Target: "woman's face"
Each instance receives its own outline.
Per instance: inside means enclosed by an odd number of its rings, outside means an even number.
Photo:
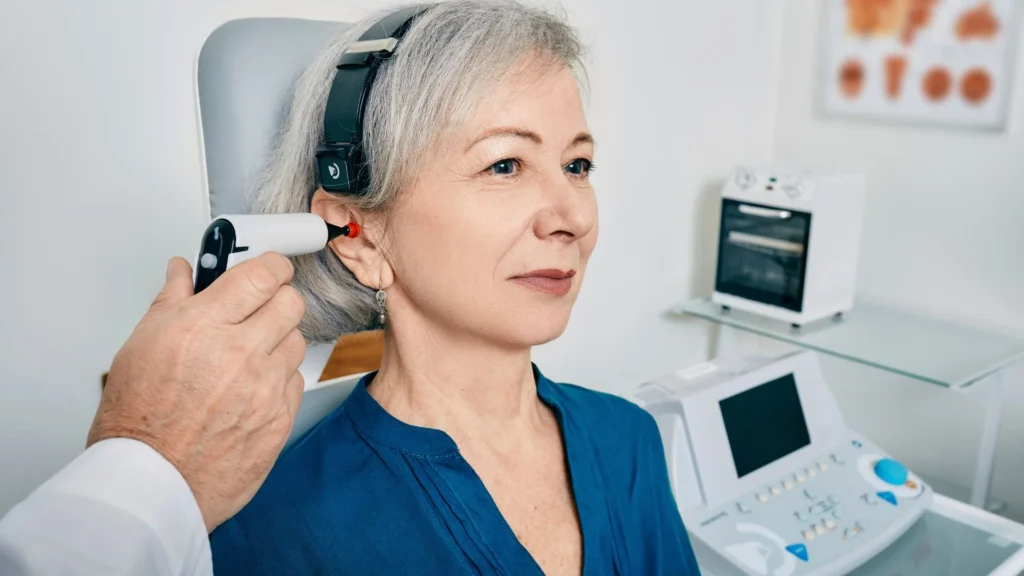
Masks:
[[[395,326],[416,315],[429,326],[457,334],[469,333],[509,347],[530,346],[552,340],[564,331],[598,235],[596,199],[588,177],[594,152],[575,77],[565,66],[542,73],[528,72],[526,62],[490,93],[447,145],[437,148],[414,184],[402,192],[388,217],[385,257],[394,281],[387,289],[389,310]]]

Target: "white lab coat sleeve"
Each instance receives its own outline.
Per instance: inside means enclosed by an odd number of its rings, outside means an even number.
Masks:
[[[175,467],[145,443],[127,439],[111,439],[96,443],[17,505],[0,522],[0,575],[37,576],[130,576],[138,575],[171,576],[208,576],[212,574],[211,554],[206,527],[196,501],[187,483]]]

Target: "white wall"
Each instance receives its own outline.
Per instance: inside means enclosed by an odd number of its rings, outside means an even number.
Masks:
[[[129,0],[40,0],[5,4],[0,17],[0,127],[0,188],[6,201],[0,213],[0,346],[0,515],[80,451],[100,393],[100,377],[161,284],[164,264],[171,255],[191,255],[203,227],[198,140],[192,91],[193,62],[206,35],[228,19],[251,16],[287,16],[349,20],[381,1],[296,0],[187,0],[138,2]],[[565,338],[538,351],[537,360],[551,376],[623,392],[645,378],[703,357],[705,326],[664,319],[663,311],[709,287],[709,236],[714,230],[714,206],[709,197],[724,171],[735,163],[768,160],[774,107],[774,60],[779,22],[778,0],[720,0],[713,3],[572,0],[566,7],[594,49],[592,123],[599,143],[598,174],[603,234],[581,301]]]
[[[829,118],[818,114],[816,75],[821,1],[790,0],[785,3],[779,95],[772,158],[782,164],[860,171],[867,175],[869,185],[864,237],[860,262],[859,287],[865,294],[943,317],[1024,337],[1024,164],[1024,58],[1017,57],[1015,71],[1015,92],[1009,125],[1003,134],[923,127],[895,126]],[[830,374],[842,407],[850,422],[922,473],[968,487],[983,417],[980,402],[912,381],[887,377],[876,371],[852,368],[848,364],[829,362]],[[1024,369],[1016,369],[1005,377],[1012,401],[1005,409],[993,494],[1014,504],[1016,517],[1024,517]]]

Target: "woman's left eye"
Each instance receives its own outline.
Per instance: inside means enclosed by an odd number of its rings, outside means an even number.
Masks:
[[[564,170],[574,176],[581,177],[587,176],[593,169],[593,163],[589,160],[582,158],[578,158],[569,163]]]

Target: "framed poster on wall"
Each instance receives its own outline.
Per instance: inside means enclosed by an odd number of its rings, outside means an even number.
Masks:
[[[823,57],[820,77],[824,111],[829,114],[870,119],[933,124],[995,130],[1004,129],[1012,97],[1012,73],[1015,57],[1017,29],[1020,16],[1018,0],[824,0]]]

